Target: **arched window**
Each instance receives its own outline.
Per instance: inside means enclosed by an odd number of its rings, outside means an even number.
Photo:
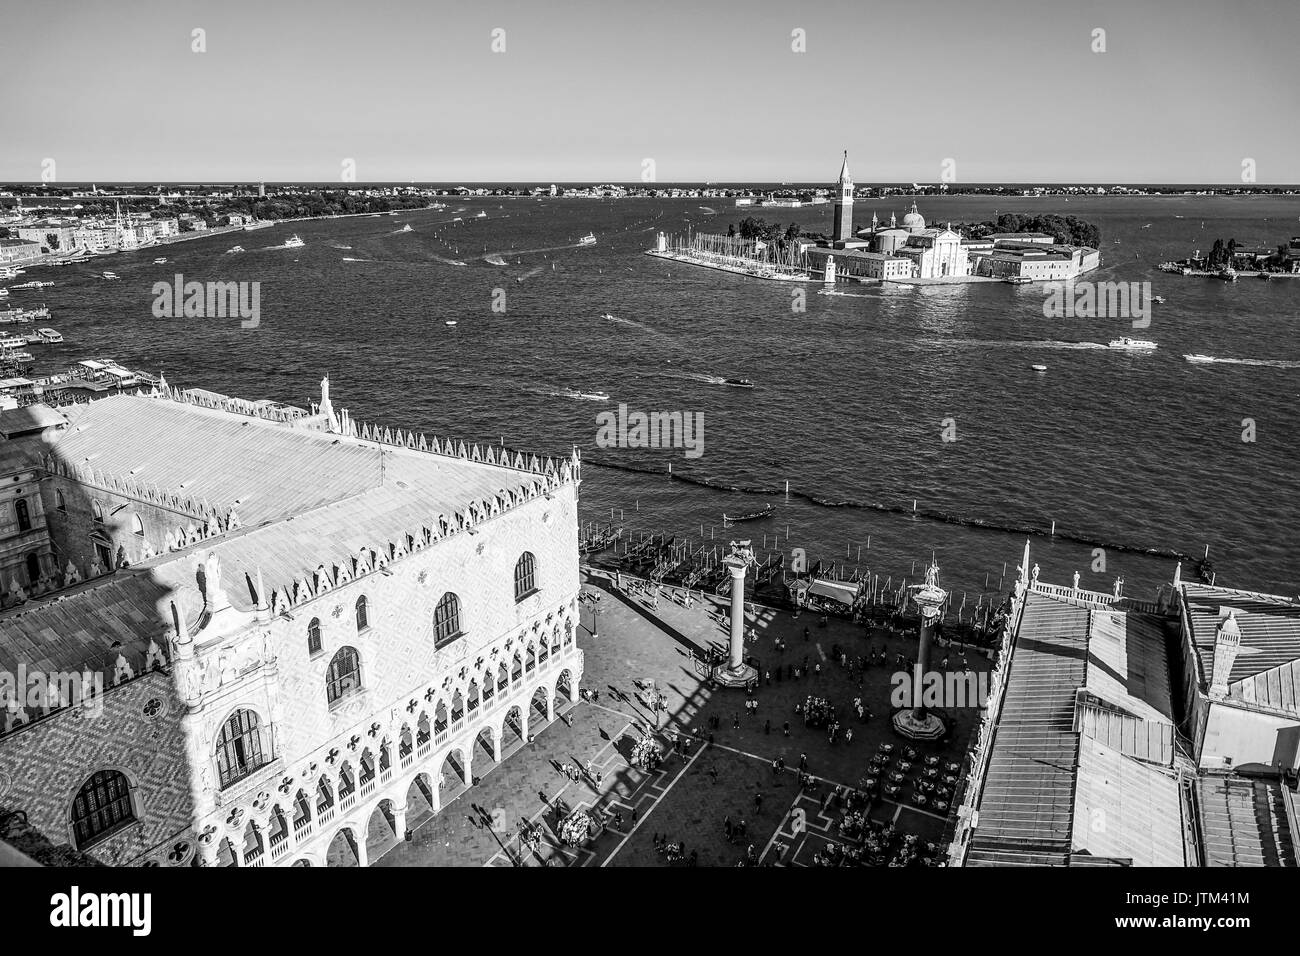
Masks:
[[[313,618],[310,622],[307,629],[309,655],[319,654],[322,649],[322,641],[320,623],[319,618]]]
[[[226,721],[217,742],[217,760],[220,784],[223,789],[250,775],[270,760],[264,752],[259,718],[252,710],[241,709],[234,712]]]
[[[57,488],[55,492],[56,496],[56,508],[61,512],[66,513],[67,510],[65,497],[63,491]]]
[[[31,523],[29,507],[27,501],[22,498],[18,498],[15,503],[15,509],[19,532],[25,532],[31,530]]]
[[[356,650],[349,646],[344,646],[334,655],[329,665],[326,678],[328,703],[332,704],[360,690],[362,685],[359,663],[359,656]]]
[[[91,500],[93,520],[97,523],[103,524],[103,513],[101,504],[96,500]]]
[[[516,603],[533,594],[537,589],[535,583],[535,558],[531,552],[524,552],[516,564],[514,571],[514,591]]]
[[[368,600],[364,594],[357,599],[355,606],[355,610],[356,626],[359,633],[369,628]]]
[[[435,647],[441,647],[457,639],[461,634],[461,628],[458,597],[453,592],[447,592],[441,599],[435,609],[434,621],[435,629]]]
[[[138,514],[132,514],[132,530],[134,534],[141,537],[145,537],[145,531],[142,519]]]
[[[72,823],[75,842],[78,849],[83,849],[136,819],[131,803],[129,782],[122,773],[112,770],[95,772],[74,797],[72,812]]]

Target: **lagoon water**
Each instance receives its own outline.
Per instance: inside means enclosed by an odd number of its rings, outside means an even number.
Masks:
[[[1154,548],[1199,556],[1208,544],[1220,583],[1296,595],[1300,386],[1300,280],[1224,282],[1159,274],[1155,264],[1209,248],[1217,237],[1270,248],[1300,232],[1300,197],[921,198],[918,205],[931,224],[991,218],[998,212],[1075,214],[1100,225],[1103,265],[1089,280],[1151,283],[1166,300],[1143,331],[1115,318],[1044,319],[1042,287],[998,284],[900,289],[841,284],[833,297],[808,284],[805,312],[792,311],[792,287],[647,258],[656,231],[719,230],[751,213],[828,232],[831,208],[736,210],[718,200],[465,200],[438,211],[287,224],[259,231],[210,237],[33,274],[57,285],[11,301],[47,301],[66,344],[34,347],[44,372],[86,357],[108,357],[165,375],[172,384],[307,405],[328,373],[335,403],[362,420],[542,451],[584,453],[583,518],[648,530],[753,538],[754,542],[866,567],[897,583],[934,552],[947,586],[974,595],[1012,576],[1026,535],[1029,528],[1044,580],[1108,589],[1121,574],[1128,594],[1144,597],[1172,575],[1174,559],[1142,554]],[[151,312],[153,283],[185,281],[261,281],[261,327],[244,331],[236,319],[156,319]],[[596,449],[597,414],[621,403],[635,410],[704,414],[704,454],[689,460],[681,449]],[[773,503],[772,519],[724,531],[720,514],[753,510]],[[1125,353],[1096,347],[1124,334],[1158,341],[1155,353]],[[901,199],[858,202],[858,220],[906,211]],[[920,511],[943,512],[983,526],[910,517],[913,500]],[[307,242],[301,249],[272,249],[294,232]],[[722,378],[751,378],[754,389],[728,388]],[[574,245],[589,230],[600,239],[595,247]],[[628,466],[646,474],[596,467],[596,461]],[[1255,441],[1242,441],[1246,418],[1254,421]],[[1189,364],[1187,352],[1224,360]],[[958,440],[940,439],[948,418]],[[99,279],[107,267],[123,281]]]

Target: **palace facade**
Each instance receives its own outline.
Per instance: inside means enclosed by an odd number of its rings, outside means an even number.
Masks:
[[[578,646],[577,453],[558,460],[358,424],[333,408],[324,381],[321,402],[307,410],[170,388],[63,408],[46,429],[0,445],[0,462],[17,471],[28,515],[40,518],[35,540],[24,543],[40,572],[30,576],[25,557],[6,587],[0,618],[0,771],[0,808],[21,811],[44,837],[112,865],[362,865],[470,785],[554,714],[557,698],[575,700],[584,665]]]

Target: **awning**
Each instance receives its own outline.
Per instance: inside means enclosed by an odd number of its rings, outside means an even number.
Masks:
[[[858,593],[857,585],[836,581],[816,579],[809,586],[807,592],[808,594],[831,599],[847,605],[852,605]]]

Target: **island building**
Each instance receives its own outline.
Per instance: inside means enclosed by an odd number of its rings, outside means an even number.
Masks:
[[[0,412],[0,556],[4,585],[0,624],[0,764],[7,776],[0,809],[19,812],[49,842],[113,865],[364,865],[519,747],[577,693],[584,662],[578,643],[577,501],[580,457],[548,458],[358,423],[332,405],[326,380],[319,403],[306,409],[166,386],[55,409],[42,406]]]
[[[1036,564],[1030,573],[1027,543],[1011,618],[994,676],[984,719],[970,755],[966,795],[959,809],[950,863],[971,866],[1295,866],[1300,864],[1300,826],[1297,822],[1297,769],[1300,765],[1300,603],[1298,599],[1181,580],[1181,567],[1150,602],[1121,597],[1122,581],[1109,595],[1069,586],[1040,583]]]
[[[974,281],[993,279],[1048,281],[1072,278],[1099,265],[1098,250],[1057,244],[1052,236],[1041,234],[995,234],[983,240],[966,239],[948,224],[941,228],[929,226],[914,201],[901,220],[893,213],[887,226],[873,213],[870,225],[853,232],[854,185],[848,170],[847,151],[838,177],[830,243],[806,241],[801,248],[812,274],[835,279]]]

